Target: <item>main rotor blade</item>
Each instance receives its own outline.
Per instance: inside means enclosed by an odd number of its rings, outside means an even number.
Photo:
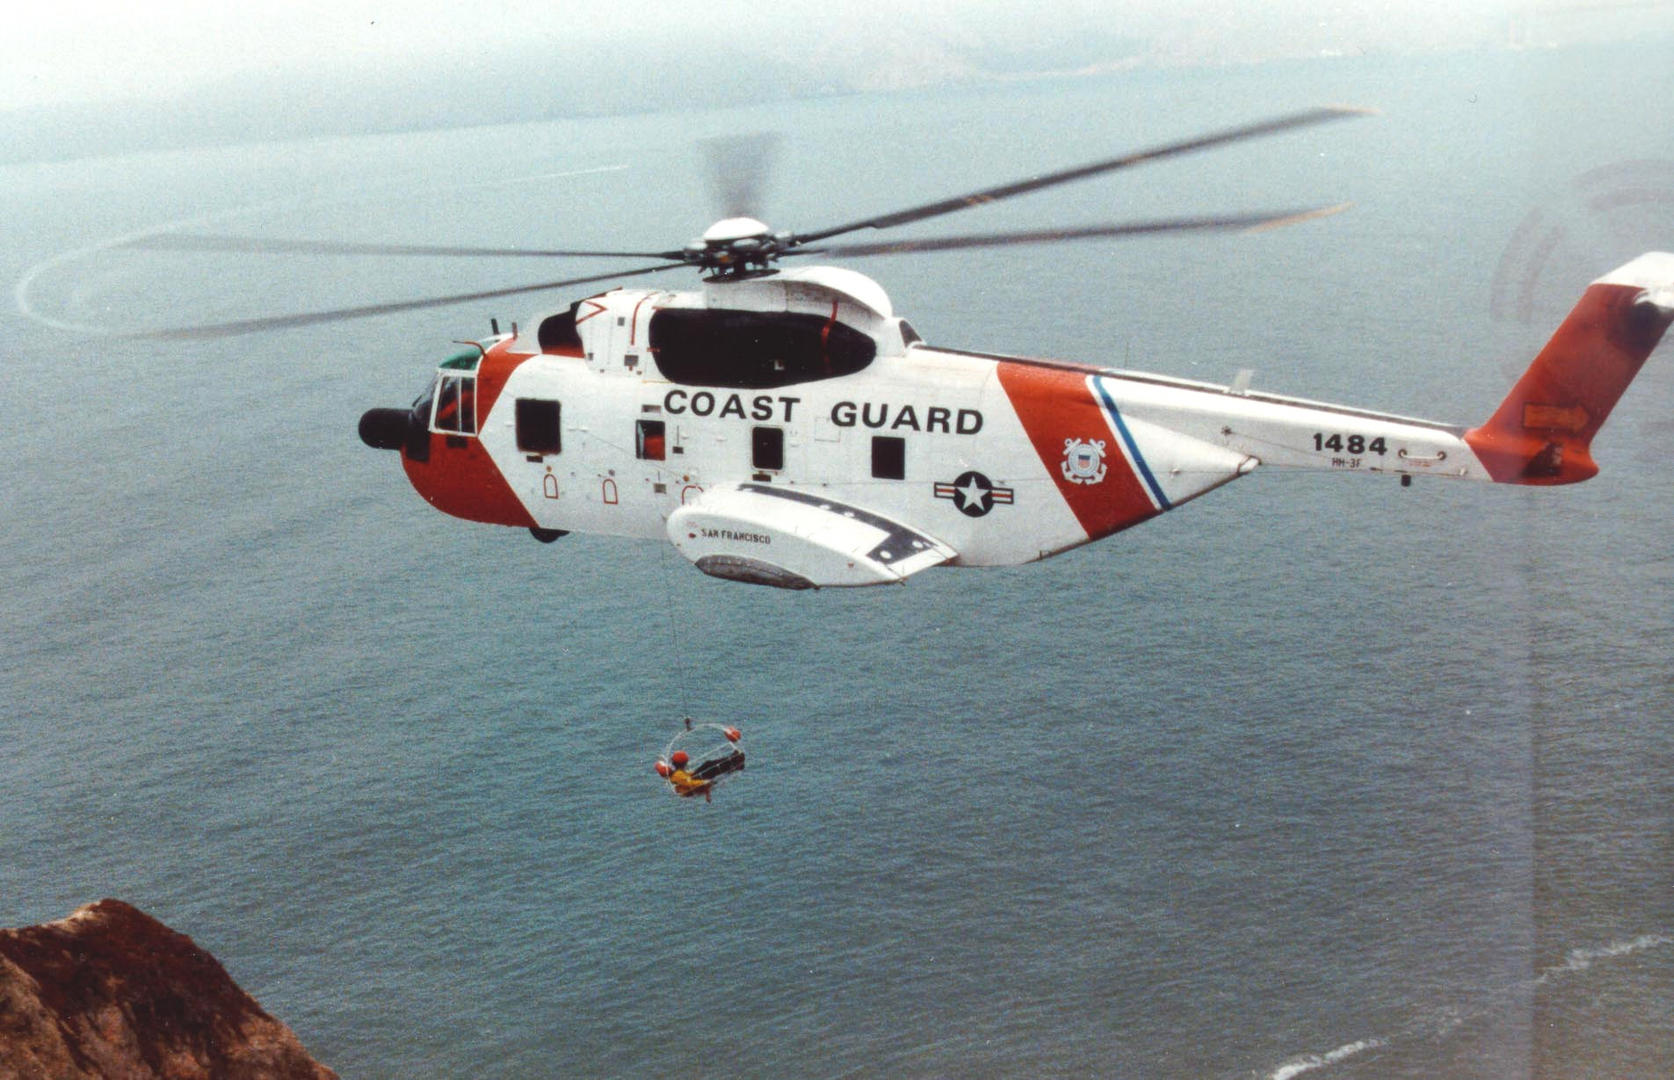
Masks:
[[[816,232],[796,234],[792,243],[799,245],[866,228],[887,228],[910,223],[1062,184],[1154,161],[1351,116],[1367,114],[1370,110],[1347,106],[1325,106],[1143,150],[1036,177],[853,222]]]
[[[1276,228],[1341,212],[1353,204],[1344,203],[1310,210],[1169,219],[1057,229],[951,236],[797,249],[789,254],[814,254],[845,258],[914,252],[929,252],[1183,232],[1224,231],[1255,231]]]
[[[344,242],[186,233],[159,232],[133,239],[120,246],[139,249],[274,254],[302,254],[404,256],[530,257],[546,258],[575,257],[654,258],[680,259],[680,252],[633,252],[578,250],[545,250],[455,246]]]
[[[138,332],[121,336],[134,339],[158,340],[211,339],[263,331],[360,318],[516,295],[581,284],[647,274],[675,268],[685,264],[671,263],[543,283],[414,300],[242,320],[196,326]]]

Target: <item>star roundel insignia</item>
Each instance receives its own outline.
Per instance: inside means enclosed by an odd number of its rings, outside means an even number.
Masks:
[[[990,512],[995,505],[1011,505],[1015,499],[1013,489],[995,485],[981,472],[970,470],[961,474],[951,483],[937,482],[933,493],[938,498],[950,499],[961,512],[970,517],[981,517]]]

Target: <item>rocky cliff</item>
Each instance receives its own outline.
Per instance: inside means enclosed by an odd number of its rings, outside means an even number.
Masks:
[[[230,978],[218,962],[188,938],[120,900],[106,900],[81,908],[66,919],[29,928],[0,931],[0,1080],[278,1080],[335,1080],[335,1073],[311,1059],[291,1030],[266,1012]]]

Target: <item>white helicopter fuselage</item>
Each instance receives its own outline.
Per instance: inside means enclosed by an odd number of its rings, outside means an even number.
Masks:
[[[875,282],[851,271],[820,267],[712,280],[699,292],[615,290],[536,321],[536,333],[498,335],[442,366],[429,397],[409,414],[400,446],[411,483],[436,507],[460,517],[531,529],[541,540],[576,531],[669,540],[705,572],[733,579],[795,588],[899,582],[930,565],[997,566],[1031,562],[1137,524],[1262,466],[1560,484],[1593,475],[1587,442],[1673,316],[1674,256],[1650,254],[1597,282],[1492,421],[1476,429],[1250,391],[1241,381],[1225,386],[1078,364],[941,350],[921,343]],[[1612,319],[1634,333],[1632,370],[1587,375],[1614,334]],[[393,434],[371,444],[397,449]]]

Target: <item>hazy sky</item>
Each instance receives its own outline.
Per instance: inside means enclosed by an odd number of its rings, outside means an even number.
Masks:
[[[418,64],[480,63],[496,54],[549,57],[553,65],[583,54],[596,64],[622,50],[630,62],[654,55],[685,69],[708,68],[724,79],[729,66],[762,55],[781,63],[806,60],[843,72],[850,89],[910,85],[961,77],[976,52],[1012,49],[1049,68],[1054,49],[1064,49],[1069,68],[1085,57],[1088,35],[1112,42],[1135,42],[1156,62],[1239,61],[1273,55],[1463,47],[1500,43],[1518,35],[1569,36],[1588,26],[1620,24],[1606,36],[1620,36],[1650,18],[1667,29],[1671,4],[1635,0],[1609,4],[1593,0],[1398,0],[1372,5],[1326,0],[1279,0],[1241,5],[1190,0],[819,0],[611,0],[490,0],[470,5],[451,0],[248,0],[235,6],[220,0],[50,0],[15,6],[6,19],[6,63],[0,66],[0,110],[49,104],[168,97],[214,80],[254,73],[370,73]]]

